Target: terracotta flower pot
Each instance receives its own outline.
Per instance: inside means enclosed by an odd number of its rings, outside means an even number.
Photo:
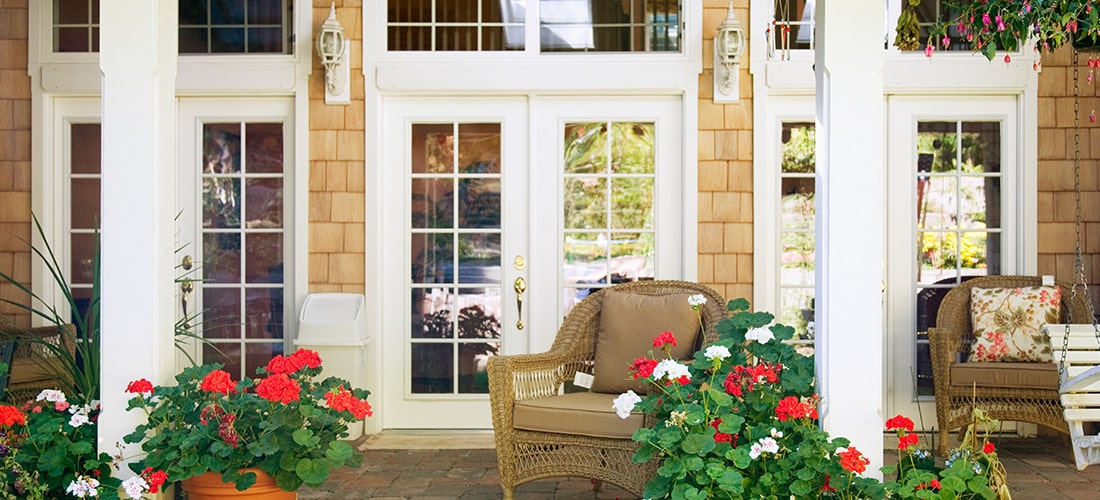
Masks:
[[[189,500],[209,500],[238,499],[293,500],[297,500],[297,492],[281,490],[276,484],[274,478],[257,468],[250,468],[243,471],[256,473],[257,481],[253,486],[243,491],[237,490],[234,484],[222,482],[220,474],[211,472],[189,478],[181,482],[182,489],[187,492]]]

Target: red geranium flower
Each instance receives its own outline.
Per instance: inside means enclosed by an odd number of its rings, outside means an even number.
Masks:
[[[658,336],[653,339],[653,347],[660,348],[665,346],[670,345],[674,347],[677,345],[676,340],[673,334],[669,331],[665,331]]]
[[[991,454],[995,452],[995,447],[993,443],[991,442],[987,442],[983,447],[983,452],[986,454]]]
[[[216,393],[227,394],[234,392],[235,386],[235,382],[233,382],[229,373],[223,370],[218,369],[212,371],[205,376],[200,386],[203,391]]]
[[[7,427],[17,424],[26,425],[26,416],[18,409],[13,406],[7,405],[0,405],[0,424]]]
[[[291,379],[284,373],[274,375],[270,376],[260,381],[256,387],[256,394],[270,401],[282,402],[284,404],[299,400],[301,389],[297,382]]]
[[[131,393],[152,393],[154,389],[152,383],[146,379],[142,378],[131,382],[127,385],[126,392]]]
[[[781,421],[785,421],[789,419],[797,419],[808,418],[815,419],[818,417],[816,407],[812,404],[801,401],[797,396],[789,396],[779,401],[776,410],[777,418]]]
[[[919,438],[917,434],[904,434],[900,435],[899,434],[898,449],[901,450],[909,449],[910,447],[914,447],[918,444]]]
[[[838,453],[841,465],[847,471],[857,474],[861,474],[866,471],[866,468],[870,463],[869,459],[865,458],[855,447],[851,446],[845,451]]]
[[[887,430],[891,430],[904,429],[911,432],[914,430],[914,422],[910,419],[901,415],[898,415],[886,421],[886,426]]]
[[[358,399],[349,391],[341,385],[335,392],[331,391],[327,392],[324,397],[330,408],[337,411],[347,411],[352,413],[358,420],[372,415],[372,409],[369,403],[365,400]]]
[[[656,360],[650,359],[643,357],[638,357],[633,363],[630,369],[633,374],[633,378],[636,380],[642,378],[650,377],[658,363]]]

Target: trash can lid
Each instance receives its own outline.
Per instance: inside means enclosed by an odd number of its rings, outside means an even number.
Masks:
[[[304,301],[300,319],[301,323],[326,323],[326,324],[355,322],[359,317],[363,306],[364,298],[362,294],[342,293],[318,293],[308,295]]]

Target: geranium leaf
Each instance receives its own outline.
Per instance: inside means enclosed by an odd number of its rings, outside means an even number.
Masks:
[[[329,467],[327,462],[323,459],[317,459],[303,458],[298,461],[295,471],[305,484],[312,486],[319,486],[329,475]]]
[[[348,443],[340,441],[334,441],[330,443],[329,447],[325,452],[325,456],[331,460],[340,462],[348,459],[354,454],[354,450]]]
[[[711,435],[705,434],[694,433],[686,436],[682,442],[681,447],[686,453],[700,455],[708,452],[714,449],[715,445],[715,441]]]
[[[797,497],[801,498],[805,498],[811,490],[811,484],[805,480],[800,479],[795,481],[790,484],[790,490],[791,494]]]
[[[274,476],[276,484],[279,488],[285,491],[295,491],[301,486],[303,482],[301,478],[296,474],[293,469],[289,470],[280,470]]]
[[[68,451],[70,455],[81,455],[93,452],[94,449],[91,443],[87,441],[78,441],[71,443],[68,447]]]
[[[297,429],[292,435],[294,442],[302,446],[311,447],[316,446],[320,439],[314,435],[313,431],[309,429]]]

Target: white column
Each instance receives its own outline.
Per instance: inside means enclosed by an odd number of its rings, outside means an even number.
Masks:
[[[175,98],[178,5],[176,0],[101,0],[100,67],[102,74],[102,213],[101,394],[103,406],[99,427],[99,450],[115,453],[117,444],[145,417],[138,412],[125,411],[128,395],[123,391],[129,381],[144,377],[156,384],[168,384],[175,370],[173,343],[174,305],[174,235],[176,151]],[[136,446],[124,451],[124,456],[135,456]]]
[[[845,436],[872,462],[865,475],[879,477],[883,456],[883,330],[884,200],[884,102],[883,83],[885,16],[884,2],[818,0],[816,10],[816,34],[817,198],[816,336],[817,379],[823,402],[821,414],[824,428],[833,436]]]

